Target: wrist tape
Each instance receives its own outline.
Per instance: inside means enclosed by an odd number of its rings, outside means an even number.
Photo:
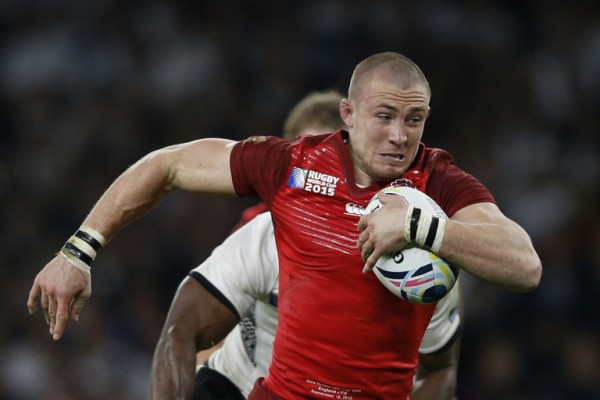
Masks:
[[[73,235],[67,241],[59,253],[75,267],[85,272],[90,273],[91,264],[95,258],[99,249],[106,244],[106,240],[102,234],[94,229],[84,225]]]
[[[428,212],[416,207],[411,204],[407,210],[405,225],[405,239],[410,243],[414,243],[422,247],[429,248],[434,254],[438,252],[442,244],[446,223],[446,219],[441,219]]]

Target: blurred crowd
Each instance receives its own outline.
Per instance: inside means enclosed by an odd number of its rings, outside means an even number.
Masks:
[[[0,400],[137,400],[146,398],[153,350],[173,295],[181,279],[224,238],[252,199],[174,193],[149,215],[123,231],[100,255],[93,266],[93,293],[78,324],[70,323],[65,338],[53,343],[41,313],[29,317],[25,302],[35,275],[71,235],[102,192],[129,165],[153,149],[202,137],[241,139],[256,133],[278,135],[288,109],[309,91],[336,88],[345,91],[355,63],[374,53],[391,49],[407,55],[421,66],[432,86],[432,112],[425,131],[424,143],[451,151],[459,165],[479,178],[492,190],[502,210],[528,230],[541,257],[545,271],[539,289],[529,294],[512,293],[463,274],[465,317],[458,392],[460,400],[600,399],[600,310],[596,294],[600,293],[600,65],[600,3],[596,1],[489,0],[357,1],[326,0],[188,1],[42,0],[34,1],[0,1],[0,381]]]

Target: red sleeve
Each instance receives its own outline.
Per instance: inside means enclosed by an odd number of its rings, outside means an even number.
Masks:
[[[487,202],[496,203],[494,197],[489,191],[478,179],[459,168],[455,163],[452,156],[445,151],[437,149],[431,149],[432,153],[429,159],[432,164],[430,171],[431,175],[427,187],[427,192],[444,210],[450,218],[458,211],[466,206],[478,203]]]
[[[285,178],[288,170],[292,147],[289,142],[275,136],[255,136],[239,142],[234,146],[230,158],[230,165],[233,183],[236,193],[241,196],[252,196],[259,197],[265,204],[269,205],[277,190]]]

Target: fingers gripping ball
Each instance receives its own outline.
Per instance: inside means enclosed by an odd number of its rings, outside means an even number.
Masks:
[[[408,211],[406,224],[408,233],[407,238],[413,245],[395,254],[383,255],[375,264],[373,271],[386,288],[396,295],[412,303],[425,304],[437,302],[447,294],[455,285],[459,269],[436,255],[425,244],[425,238],[429,238],[426,243],[435,241],[437,235],[437,249],[441,243],[439,227],[445,225],[446,214],[430,197],[414,188],[406,187],[391,187],[382,190],[372,198],[365,211],[367,213],[374,212],[383,206],[378,199],[382,193],[403,196],[411,206]],[[411,223],[414,232],[426,232],[420,235],[424,238],[420,244],[417,234],[413,234],[411,241]],[[411,216],[416,214],[412,210],[420,210],[416,221]]]

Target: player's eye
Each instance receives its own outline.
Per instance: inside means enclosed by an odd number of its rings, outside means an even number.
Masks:
[[[415,126],[420,124],[423,120],[423,118],[419,116],[416,116],[409,118],[408,121],[407,120],[408,124]]]

